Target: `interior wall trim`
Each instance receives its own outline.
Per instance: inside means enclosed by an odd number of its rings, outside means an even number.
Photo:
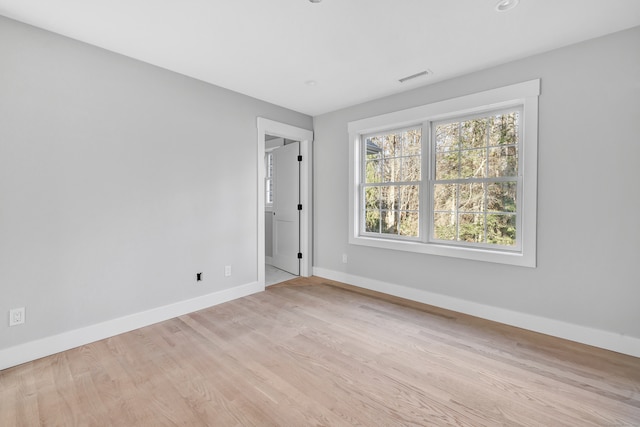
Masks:
[[[200,310],[256,293],[264,290],[264,285],[261,286],[258,282],[252,282],[247,284],[223,290],[198,297],[118,318],[70,331],[0,350],[0,370],[15,366],[107,338]]]
[[[622,334],[601,330],[557,320],[496,307],[404,286],[314,266],[313,275],[341,282],[362,288],[454,311],[553,336],[633,356],[640,357],[640,339]]]

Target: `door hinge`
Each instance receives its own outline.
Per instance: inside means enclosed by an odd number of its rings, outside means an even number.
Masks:
[[[297,207],[297,208],[300,212],[302,209],[302,204],[298,204]]]
[[[302,155],[298,155],[298,160],[299,162],[302,161],[303,158]]]
[[[302,259],[302,253],[299,252],[297,255],[298,259]]]

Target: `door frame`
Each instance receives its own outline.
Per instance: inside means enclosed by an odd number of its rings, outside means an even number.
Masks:
[[[293,140],[300,141],[300,152],[302,156],[302,161],[300,165],[300,202],[303,207],[300,217],[300,246],[302,254],[300,265],[300,276],[307,277],[312,276],[312,152],[313,132],[309,130],[264,118],[257,117],[257,215],[258,220],[257,229],[257,258],[258,284],[264,288],[265,282],[265,191],[264,183],[265,171],[264,159],[266,134]]]

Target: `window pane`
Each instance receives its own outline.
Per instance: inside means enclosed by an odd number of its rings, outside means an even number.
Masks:
[[[497,212],[516,212],[517,210],[516,202],[517,198],[517,182],[505,182],[501,183],[492,183],[488,185],[487,204],[488,202],[488,211]]]
[[[421,156],[411,156],[409,157],[404,157],[402,160],[402,174],[400,178],[400,181],[408,182],[413,181],[419,181],[421,178]]]
[[[458,179],[459,158],[460,152],[455,151],[451,152],[440,153],[436,154],[436,159],[435,176],[437,180],[454,179]]]
[[[365,210],[365,232],[371,232],[380,233],[380,210]]]
[[[459,234],[458,239],[459,241],[479,243],[484,242],[485,233],[484,226],[484,214],[475,214],[465,213],[458,215],[459,227]]]
[[[517,112],[511,112],[511,113],[494,116],[490,118],[491,122],[491,131],[489,145],[498,145],[517,144],[519,113]]]
[[[266,168],[267,178],[269,178],[273,177],[273,153],[268,153],[267,156],[267,166]]]
[[[381,224],[381,233],[388,234],[398,234],[397,226],[398,226],[398,211],[382,211]]]
[[[492,177],[517,176],[517,169],[518,159],[516,146],[509,146],[505,147],[489,148],[489,176]]]
[[[372,160],[381,159],[382,157],[381,139],[378,136],[373,138],[367,138],[365,142],[366,146],[365,148],[366,152],[366,160]]]
[[[399,192],[397,186],[384,186],[380,187],[381,191],[381,208],[389,210],[398,210],[398,204]]]
[[[512,246],[516,244],[516,215],[511,215],[507,214],[503,215],[497,214],[487,215],[487,242],[489,243],[508,246]]]
[[[456,239],[456,231],[457,225],[456,216],[455,212],[447,212],[445,213],[435,213],[433,218],[434,222],[434,238],[441,240],[450,240],[452,241]]]
[[[434,184],[434,211],[451,211],[455,209],[456,205],[456,194],[457,184]]]
[[[365,179],[365,183],[378,183],[382,182],[381,167],[381,161],[377,160],[367,161],[366,164]]]
[[[456,150],[458,149],[459,139],[459,123],[451,123],[449,124],[441,124],[436,127],[436,152],[442,152]]]
[[[378,209],[380,206],[380,187],[366,187],[365,190],[365,209],[370,210]]]
[[[405,236],[410,236],[417,237],[419,229],[419,216],[418,212],[399,211],[399,234]]]
[[[415,211],[419,210],[419,199],[420,195],[418,186],[400,186],[400,209],[405,210],[411,210]]]
[[[400,132],[395,132],[366,138],[365,143],[366,158],[365,162],[364,183],[393,183],[421,181],[421,127]]]
[[[484,187],[482,183],[470,183],[466,184],[459,184],[459,193],[458,208],[460,211],[473,212],[482,212],[485,210]]]
[[[472,150],[465,150],[460,153],[461,171],[460,178],[482,178],[486,177],[486,149],[476,149]]]
[[[462,149],[485,147],[487,144],[487,119],[483,118],[470,120],[461,123],[460,136],[460,145]]]
[[[396,157],[401,155],[400,151],[401,143],[401,138],[399,134],[390,134],[382,136],[382,143],[383,155],[385,158],[390,157]]]
[[[383,172],[382,170],[383,175],[382,176],[383,182],[396,182],[400,181],[401,169],[401,158],[391,158],[389,159],[385,159],[382,166]]]
[[[403,148],[402,153],[404,156],[415,155],[421,155],[421,129],[415,129],[404,132],[403,143]]]
[[[273,202],[273,196],[272,181],[271,179],[267,179],[265,183],[266,199],[266,203],[268,204],[272,204]]]

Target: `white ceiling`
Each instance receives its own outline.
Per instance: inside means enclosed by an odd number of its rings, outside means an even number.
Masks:
[[[316,115],[599,36],[640,25],[640,0],[521,0],[518,8],[500,13],[495,11],[496,0],[327,0],[314,4],[306,0],[0,0],[0,14],[39,27],[303,113]],[[430,69],[432,74],[401,84],[397,79]],[[304,83],[311,80],[318,82],[314,87]]]

